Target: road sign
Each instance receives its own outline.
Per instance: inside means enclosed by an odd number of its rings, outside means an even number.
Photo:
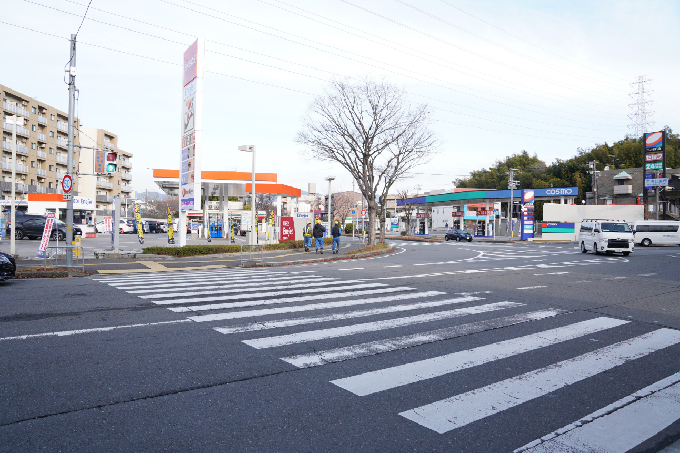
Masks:
[[[647,178],[649,179],[645,179],[645,186],[646,188],[650,188],[659,186],[663,187],[668,186],[668,183],[669,179],[667,178]]]
[[[362,217],[366,215],[366,210],[362,210],[361,213]]]
[[[72,200],[73,198],[73,194],[69,193],[65,193],[61,195],[64,202],[65,201]]]
[[[65,174],[62,180],[62,186],[64,194],[68,194],[71,192],[73,185],[72,177],[68,174]]]
[[[354,215],[352,216],[356,215],[356,210],[352,210],[351,213],[351,215]]]

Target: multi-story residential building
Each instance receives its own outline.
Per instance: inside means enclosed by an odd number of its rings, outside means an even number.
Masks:
[[[3,121],[2,128],[1,172],[0,193],[1,200],[10,200],[11,184],[15,184],[16,199],[26,200],[28,194],[61,194],[61,180],[66,173],[67,163],[68,114],[44,103],[0,84],[3,103],[2,117]],[[12,163],[12,125],[6,123],[6,118],[15,115],[25,119],[24,126],[17,128],[16,162]],[[74,151],[74,171],[77,170],[80,151],[77,147]],[[74,178],[73,194],[78,196],[79,186],[78,178]],[[16,181],[11,181],[12,165],[16,165]],[[78,132],[75,128],[74,140],[78,142]]]
[[[132,179],[132,166],[131,162],[132,154],[119,148],[117,135],[102,129],[81,127],[80,144],[84,147],[110,150],[114,152],[115,160],[106,162],[106,164],[115,163],[115,171],[109,174],[96,167],[97,152],[100,158],[105,159],[105,152],[83,148],[81,155],[79,184],[81,196],[92,198],[95,202],[94,219],[98,220],[105,216],[110,216],[113,209],[114,197],[129,198],[128,204],[132,204],[133,192],[131,187]]]

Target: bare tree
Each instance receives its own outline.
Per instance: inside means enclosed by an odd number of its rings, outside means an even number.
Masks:
[[[352,208],[353,202],[352,191],[348,192],[340,192],[333,195],[332,210],[333,208],[333,218],[342,222],[350,215]]]
[[[406,219],[406,231],[408,235],[410,233],[409,228],[410,230],[411,221],[414,210],[416,206],[416,197],[417,193],[413,196],[409,196],[408,190],[400,190],[397,194],[397,198],[401,203],[402,208]]]
[[[417,165],[425,163],[436,149],[437,141],[433,133],[429,130],[430,114],[426,105],[411,105],[406,100],[404,91],[384,81],[375,81],[367,78],[358,83],[352,83],[347,80],[334,80],[325,95],[314,100],[304,121],[303,130],[297,134],[297,142],[306,146],[309,154],[323,160],[338,162],[352,175],[367,202],[369,221],[369,245],[376,245],[375,227],[379,206],[386,206],[386,197],[393,184]],[[380,216],[381,236],[384,237],[385,219],[384,214]]]
[[[270,211],[276,209],[276,196],[271,194],[256,194],[256,203],[255,205],[256,211]]]

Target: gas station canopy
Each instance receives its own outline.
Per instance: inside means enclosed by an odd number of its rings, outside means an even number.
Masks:
[[[201,182],[209,184],[244,184],[252,181],[252,172],[210,171],[201,171],[201,172]],[[153,169],[153,180],[167,195],[177,195],[179,188],[179,170],[165,169]],[[262,184],[272,185],[277,185],[277,173],[255,173],[256,191],[259,193],[258,186]]]
[[[299,198],[301,195],[301,190],[287,185],[281,184],[273,184],[259,185],[256,181],[255,192],[257,194],[269,194],[278,196],[293,197]],[[252,183],[246,183],[245,193],[252,193]]]

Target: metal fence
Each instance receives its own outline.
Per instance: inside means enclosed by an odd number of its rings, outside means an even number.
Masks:
[[[251,264],[263,263],[263,245],[241,245],[241,262],[240,264],[242,268],[246,264]]]
[[[68,245],[48,245],[45,252],[44,263],[44,269],[53,268],[67,267],[66,264],[67,257],[69,253],[73,255],[73,266],[70,268],[81,268],[84,272],[84,255],[82,246]]]

